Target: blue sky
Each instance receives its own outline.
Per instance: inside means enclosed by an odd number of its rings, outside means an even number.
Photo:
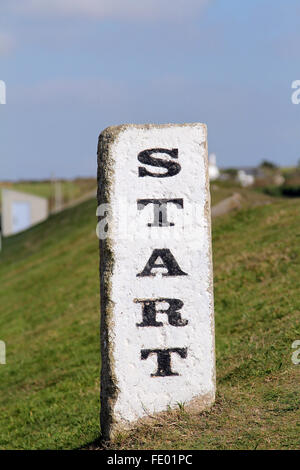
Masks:
[[[0,78],[7,84],[7,105],[0,105],[0,180],[7,179],[49,178],[53,173],[58,177],[95,176],[97,139],[101,130],[110,125],[126,123],[206,122],[209,134],[209,151],[216,153],[220,167],[255,165],[265,158],[282,165],[294,165],[300,158],[300,107],[291,103],[292,82],[300,78],[300,0],[21,0],[1,0],[0,33]]]

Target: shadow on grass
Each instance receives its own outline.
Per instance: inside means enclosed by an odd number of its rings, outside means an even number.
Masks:
[[[82,447],[74,450],[112,450],[110,442],[103,439],[101,435],[98,438],[91,442]]]

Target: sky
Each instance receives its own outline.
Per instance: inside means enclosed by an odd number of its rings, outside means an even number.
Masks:
[[[96,156],[98,136],[105,127],[126,123],[162,123],[205,122],[208,127],[209,151],[216,154],[219,167],[255,166],[263,160],[269,160],[283,166],[296,165],[300,157],[300,106],[292,103],[292,82],[300,79],[300,0],[21,0],[0,0],[0,79],[5,81],[7,89],[7,105],[0,105],[0,180],[37,179],[52,177],[69,178],[80,176],[96,176]]]

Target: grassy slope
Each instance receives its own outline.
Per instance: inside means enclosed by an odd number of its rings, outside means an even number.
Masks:
[[[239,185],[231,182],[222,182],[218,181],[216,182],[212,182],[211,187],[212,188],[211,201],[212,206],[216,205],[223,200],[231,196],[235,193],[239,193],[242,197],[242,204],[243,208],[254,207],[265,203],[273,199],[269,196],[265,195],[259,188],[243,188]]]
[[[300,418],[299,397],[300,367],[291,363],[291,343],[300,338],[299,313],[300,244],[299,201],[277,201],[272,204],[231,214],[214,222],[214,256],[216,324],[217,376],[218,397],[213,410],[200,416],[190,416],[182,409],[153,420],[152,426],[144,426],[133,433],[120,435],[113,448],[188,448],[300,448]],[[0,339],[7,342],[7,366],[0,366],[0,448],[73,448],[86,445],[98,436],[99,380],[98,256],[96,235],[95,201],[91,201],[52,218],[45,223],[23,234],[6,241],[0,260]]]
[[[5,242],[3,252],[0,256],[0,339],[5,341],[7,346],[7,366],[0,366],[0,448],[74,448],[91,441],[98,436],[99,394],[99,302],[97,238],[95,233],[96,221],[96,201],[92,201],[51,218],[45,223],[21,235],[13,237]]]

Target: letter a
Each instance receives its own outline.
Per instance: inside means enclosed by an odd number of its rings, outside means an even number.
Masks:
[[[150,272],[155,268],[163,268],[167,269],[168,273],[164,273],[161,275],[165,277],[176,276],[184,276],[188,273],[183,272],[179,266],[176,260],[169,249],[155,249],[145,267],[141,273],[137,274],[137,277],[155,276],[157,274]],[[161,258],[162,263],[156,263],[157,258]]]

